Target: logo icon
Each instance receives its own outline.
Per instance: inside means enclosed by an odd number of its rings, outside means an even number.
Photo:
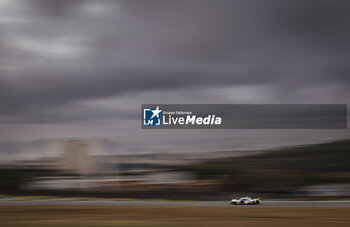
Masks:
[[[143,111],[143,121],[145,126],[157,126],[161,125],[161,114],[162,110],[159,109],[159,106],[156,107],[158,108],[144,108]]]

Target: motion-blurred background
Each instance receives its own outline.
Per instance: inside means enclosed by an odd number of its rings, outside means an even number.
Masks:
[[[114,196],[122,197],[215,200],[246,194],[272,198],[319,198],[350,197],[350,131],[346,129],[332,130],[141,130],[140,108],[142,103],[181,104],[347,104],[350,96],[350,24],[350,1],[240,0],[231,1],[219,0],[212,1],[200,0],[173,1],[163,0],[122,1],[92,0],[0,0],[0,194],[34,194]]]

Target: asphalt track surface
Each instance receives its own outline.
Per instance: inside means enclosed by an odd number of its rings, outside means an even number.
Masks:
[[[334,201],[298,201],[266,200],[262,200],[261,205],[230,205],[230,201],[181,201],[159,200],[144,200],[126,199],[122,198],[118,199],[96,198],[65,198],[55,197],[57,198],[34,196],[29,196],[25,197],[0,197],[0,206],[21,206],[25,205],[36,206],[177,206],[210,207],[274,207],[350,207],[350,200]]]

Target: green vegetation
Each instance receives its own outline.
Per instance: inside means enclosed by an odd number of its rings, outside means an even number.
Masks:
[[[16,191],[20,189],[21,185],[25,183],[26,181],[26,174],[25,170],[17,169],[0,169],[0,190],[5,191]]]
[[[225,190],[232,191],[238,191],[242,190],[246,191],[277,192],[285,192],[302,186],[320,184],[343,183],[349,183],[350,169],[350,140],[339,141],[321,144],[290,147],[276,150],[268,150],[258,155],[253,155],[244,157],[228,158],[212,160],[202,164],[180,167],[176,167],[177,170],[192,172],[200,179],[206,178],[209,179],[223,179],[225,183]]]
[[[24,185],[34,177],[37,176],[45,176],[51,173],[53,171],[45,170],[29,169],[28,167],[27,169],[21,168],[0,168],[0,191],[3,192],[13,192],[20,191]]]

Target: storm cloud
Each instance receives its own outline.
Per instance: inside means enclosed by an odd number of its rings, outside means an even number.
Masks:
[[[160,147],[185,148],[176,144],[173,138],[178,138],[188,150],[197,146],[197,140],[211,138],[222,143],[207,144],[214,149],[234,149],[233,135],[225,131],[199,132],[195,136],[187,132],[170,132],[159,135],[154,132],[142,132],[139,126],[139,110],[142,103],[327,103],[347,103],[350,95],[350,65],[350,2],[343,0],[334,1],[250,0],[220,0],[216,1],[198,0],[171,1],[165,0],[126,1],[60,0],[54,1],[32,0],[1,0],[0,8],[0,142],[42,139],[48,137],[92,136],[113,138],[122,142],[140,144],[144,143],[154,144],[153,136],[159,136],[165,143]],[[314,137],[329,139],[349,136],[348,130],[324,132],[325,136]],[[250,132],[247,141],[260,141],[260,132]],[[286,138],[283,143],[294,142]],[[272,132],[270,137],[275,138],[276,133]]]

